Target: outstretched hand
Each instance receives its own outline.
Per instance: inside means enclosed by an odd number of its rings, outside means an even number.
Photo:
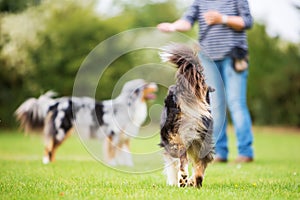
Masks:
[[[176,31],[176,29],[173,24],[174,23],[163,22],[165,23],[161,23],[157,25],[157,29],[164,32],[172,32]]]
[[[179,19],[172,23],[166,22],[161,23],[157,25],[157,29],[164,32],[168,32],[183,31],[187,31],[191,29],[192,27],[191,23],[188,21],[181,19]]]

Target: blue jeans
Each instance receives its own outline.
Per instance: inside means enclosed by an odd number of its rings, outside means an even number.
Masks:
[[[253,140],[252,128],[252,124],[249,112],[247,105],[246,97],[247,91],[247,84],[248,70],[241,72],[237,72],[233,69],[232,64],[232,58],[227,57],[222,60],[215,61],[216,66],[220,73],[224,85],[226,102],[232,121],[236,135],[237,139],[238,152],[240,156],[244,156],[253,158],[253,150],[252,146]],[[227,159],[228,155],[228,146],[226,130],[227,126],[227,119],[225,119],[224,124],[219,132],[214,130],[216,154],[219,158]]]
[[[200,52],[199,55],[201,62],[203,66],[207,84],[216,90],[210,94],[211,99],[212,115],[214,120],[213,129],[216,153],[218,157],[225,159],[228,157],[228,146],[226,128],[227,130],[226,105],[227,105],[231,116],[237,139],[238,152],[240,156],[245,156],[253,158],[253,150],[252,145],[253,141],[252,124],[246,101],[248,70],[238,73],[232,68],[232,59],[228,57],[214,62],[209,59],[205,54]]]

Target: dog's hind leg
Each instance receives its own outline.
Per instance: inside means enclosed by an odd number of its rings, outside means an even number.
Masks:
[[[56,157],[56,153],[58,146],[61,146],[59,145],[63,142],[56,143],[55,141],[52,149],[49,153],[50,162],[54,162]]]
[[[191,178],[189,180],[189,186],[200,187],[202,187],[202,184],[204,177],[205,170],[207,166],[207,162],[205,160],[201,160],[195,161],[194,159],[193,164],[193,174]]]
[[[51,154],[53,147],[53,143],[54,143],[52,138],[45,138],[45,147],[43,161],[42,159],[43,164],[47,164],[49,163],[52,156]]]
[[[50,112],[46,117],[45,121],[44,132],[44,145],[45,147],[43,160],[43,164],[47,164],[50,162],[52,155],[52,151],[54,144],[54,137],[55,133],[54,128],[54,124],[52,121],[53,116],[53,112]]]
[[[72,131],[72,129],[69,129],[65,134],[63,138],[64,139],[58,140],[56,138],[52,140],[54,140],[53,144],[52,148],[53,147],[50,154],[50,161],[53,162],[55,161],[56,152],[58,147],[71,135]]]
[[[166,173],[167,179],[167,185],[173,186],[177,185],[178,181],[179,164],[180,164],[179,160],[178,158],[174,158],[169,155],[170,154],[164,153],[163,156],[165,162],[164,171],[165,175]]]
[[[57,149],[65,140],[71,134],[71,130],[69,130],[66,134],[62,141],[59,141],[57,140],[53,137],[49,138],[45,138],[45,151],[43,159],[43,163],[46,164],[48,164],[50,162],[54,162],[55,160],[56,151]]]
[[[113,140],[113,136],[107,136],[109,137],[105,138],[103,148],[104,146],[104,160],[106,163],[107,164],[111,166],[116,166],[117,162],[116,164],[116,158],[115,160],[116,154],[116,145],[114,145]]]
[[[180,162],[178,174],[178,187],[186,187],[188,184],[188,161],[186,152],[185,152],[181,155],[180,156]]]
[[[195,179],[194,179],[195,181],[194,186],[197,187],[202,187],[202,184],[204,177],[205,170],[207,166],[207,164],[204,160],[200,160],[197,164],[196,162],[195,169]]]
[[[57,149],[62,143],[71,133],[72,129],[71,125],[58,128],[57,127],[54,120],[56,116],[53,112],[49,112],[49,113],[46,118],[45,123],[44,131],[45,143],[45,153],[43,159],[43,163],[46,164],[55,161],[55,154]]]

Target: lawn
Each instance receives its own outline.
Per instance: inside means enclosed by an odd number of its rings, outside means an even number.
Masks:
[[[43,165],[41,161],[43,150],[42,138],[38,135],[25,135],[18,131],[10,131],[0,130],[0,199],[150,199],[231,199],[300,199],[300,135],[299,130],[280,128],[267,128],[255,127],[255,162],[250,164],[236,164],[232,162],[236,156],[235,137],[230,129],[230,149],[232,150],[229,164],[213,164],[208,166],[202,189],[186,188],[179,188],[166,186],[166,181],[161,169],[147,173],[127,173],[112,169],[95,160],[84,147],[77,136],[73,135],[61,147],[58,151],[56,163]],[[159,141],[158,134],[151,139],[143,141],[143,143],[133,142],[133,148],[136,152],[140,149],[155,150]],[[145,159],[144,166],[150,165],[156,161]]]

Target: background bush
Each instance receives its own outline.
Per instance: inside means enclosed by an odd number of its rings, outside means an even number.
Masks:
[[[49,89],[57,91],[61,95],[71,95],[75,76],[81,64],[90,51],[103,40],[128,29],[143,27],[152,27],[163,21],[173,21],[181,15],[183,9],[175,7],[174,2],[158,3],[152,3],[134,6],[119,4],[123,8],[120,13],[112,17],[96,14],[94,1],[60,1],[56,0],[50,1],[31,1],[0,1],[1,14],[0,45],[0,127],[14,127],[16,123],[12,113],[27,97],[38,96]],[[266,33],[264,25],[257,24],[249,31],[250,67],[248,90],[248,103],[254,124],[265,125],[281,125],[300,126],[300,98],[300,51],[299,44],[294,44],[283,41],[279,38],[270,38]],[[149,59],[143,51],[123,56],[112,64],[101,81],[103,81],[102,88],[98,90],[96,96],[99,100],[109,98],[114,85],[124,73],[140,63],[145,63],[145,59]],[[196,28],[186,34],[195,38],[198,36]],[[160,99],[164,96],[162,91]]]

